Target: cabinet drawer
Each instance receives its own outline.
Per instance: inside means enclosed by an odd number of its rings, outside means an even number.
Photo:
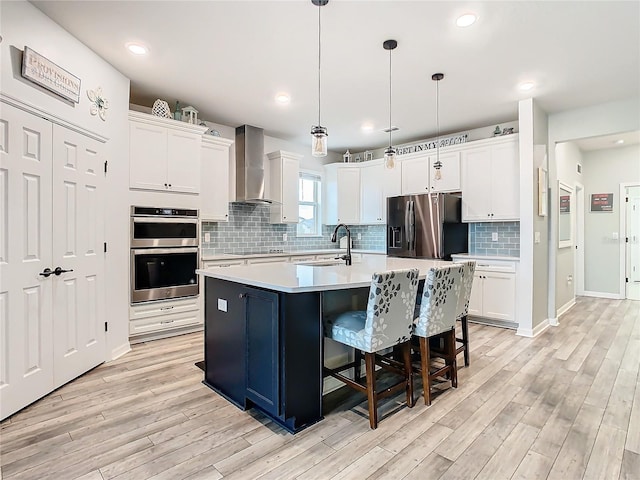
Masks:
[[[166,316],[164,315],[193,311],[198,311],[199,307],[198,297],[190,297],[185,299],[161,302],[149,302],[130,306],[130,311],[129,318],[132,320],[157,316]]]
[[[236,260],[223,260],[207,261],[203,261],[203,269],[212,268],[221,268],[233,266],[245,265],[245,261],[241,259]]]
[[[247,264],[255,264],[276,263],[287,263],[288,261],[288,257],[265,257],[263,258],[255,258],[247,259]]]
[[[164,315],[160,315],[132,320],[129,322],[130,328],[128,333],[132,336],[173,329],[187,326],[201,324],[202,321],[198,310],[176,313]]]

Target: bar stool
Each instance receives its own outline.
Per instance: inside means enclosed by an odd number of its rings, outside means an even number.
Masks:
[[[472,289],[476,262],[472,260],[470,261],[458,262],[463,265],[462,278],[462,289],[457,308],[456,317],[461,323],[461,337],[456,337],[456,341],[462,345],[456,347],[456,355],[464,351],[464,363],[466,368],[470,365],[469,346],[468,321],[468,312],[470,296]]]
[[[451,380],[452,387],[457,388],[457,369],[455,341],[455,325],[458,302],[462,288],[462,276],[463,266],[459,264],[453,264],[445,266],[430,268],[425,281],[418,318],[414,321],[414,336],[418,338],[420,353],[420,371],[423,382],[424,398],[426,406],[431,404],[431,383],[438,377],[446,377]],[[444,341],[444,350],[437,355],[444,359],[444,365],[431,372],[431,355],[429,341],[431,337],[441,337]]]
[[[409,407],[413,406],[413,386],[410,353],[410,343],[413,325],[413,314],[416,301],[419,269],[408,269],[373,273],[366,311],[349,311],[324,319],[325,337],[356,349],[355,361],[334,369],[324,368],[325,375],[331,375],[356,390],[367,394],[370,425],[372,429],[377,428],[377,406],[378,400],[402,390],[406,390],[406,402]],[[403,376],[401,381],[381,391],[376,391],[375,364]],[[375,353],[396,345],[402,352],[402,363]],[[359,384],[360,352],[364,353],[366,377],[366,385]],[[354,368],[355,380],[338,373],[349,368]]]

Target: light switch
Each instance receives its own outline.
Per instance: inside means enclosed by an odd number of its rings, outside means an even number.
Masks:
[[[218,310],[222,311],[223,312],[227,312],[227,300],[219,298],[218,299]]]
[[[493,242],[497,242],[498,240],[498,233],[496,232],[492,232],[492,236],[491,237]]]
[[[540,244],[540,232],[536,231],[535,233],[534,231],[534,243],[538,244],[539,242]]]
[[[613,232],[612,234],[612,238],[613,240],[617,240],[619,239],[619,235],[618,232]]]

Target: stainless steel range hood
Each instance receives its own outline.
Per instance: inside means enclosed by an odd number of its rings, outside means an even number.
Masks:
[[[249,203],[269,204],[278,203],[266,198],[265,199],[264,144],[264,134],[263,129],[248,125],[244,125],[236,128],[236,140],[235,144],[236,152],[236,202]]]

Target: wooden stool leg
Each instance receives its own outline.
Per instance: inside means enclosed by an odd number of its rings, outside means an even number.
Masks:
[[[425,405],[430,405],[431,401],[430,388],[431,386],[429,370],[430,362],[430,355],[429,342],[427,338],[423,337],[419,337],[420,350],[421,364],[421,370],[423,383],[424,397]]]
[[[468,367],[470,363],[469,358],[469,345],[468,324],[468,320],[466,315],[461,318],[462,333],[462,337],[464,346],[464,359],[465,367]]]
[[[450,364],[451,371],[450,375],[452,387],[456,389],[458,385],[457,378],[457,365],[456,342],[455,329],[452,329],[448,337],[447,343],[449,344],[448,348],[448,352],[449,360],[446,362]]]
[[[361,376],[361,372],[362,352],[358,349],[354,349],[354,360],[355,364],[354,371],[354,381],[358,382],[359,384]]]
[[[368,405],[370,425],[371,429],[377,429],[377,397],[375,388],[375,353],[365,352],[365,368],[367,383],[367,389]]]
[[[411,353],[410,342],[406,342],[401,345],[405,374],[407,377],[407,381],[406,402],[408,407],[410,408],[414,406],[413,391],[413,378],[411,360]]]

